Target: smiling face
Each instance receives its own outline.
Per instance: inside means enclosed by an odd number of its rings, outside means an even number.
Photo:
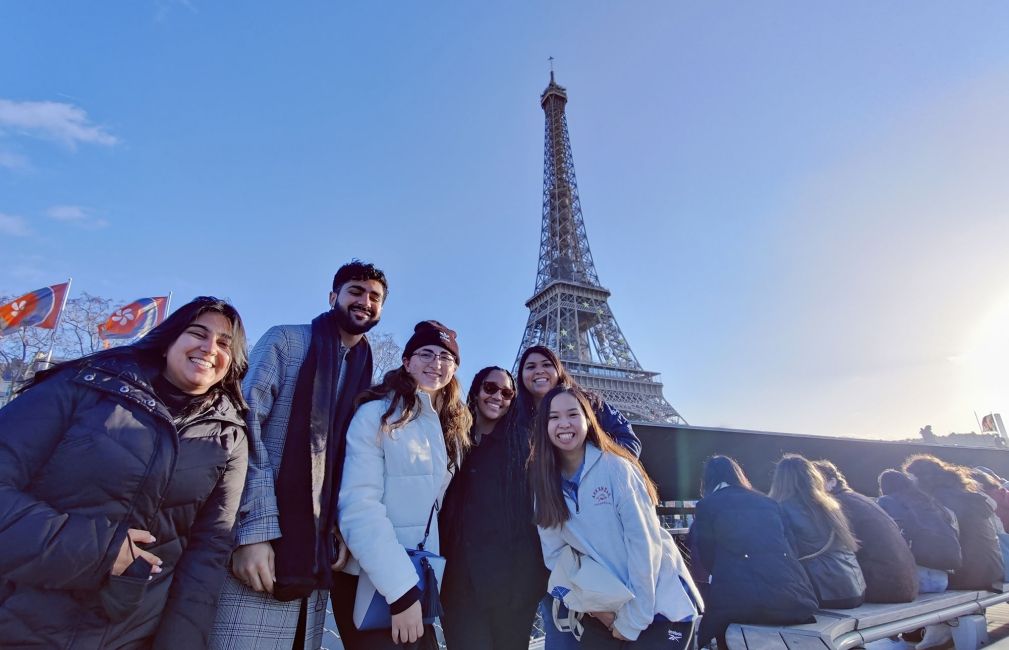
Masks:
[[[521,376],[524,387],[529,391],[537,402],[558,384],[559,378],[558,370],[551,360],[539,353],[533,352],[528,355],[521,369]]]
[[[166,360],[163,375],[172,384],[187,394],[202,395],[223,379],[231,363],[232,324],[223,314],[216,312],[205,312],[195,319],[174,342],[165,353]]]
[[[588,429],[588,420],[579,402],[571,393],[561,392],[554,396],[549,406],[547,425],[547,434],[550,441],[563,456],[580,451],[586,440]]]
[[[478,391],[476,401],[478,420],[485,422],[495,422],[506,414],[514,398],[514,387],[510,378],[503,370],[492,370],[484,379]],[[505,398],[504,391],[509,391],[509,396]],[[488,388],[494,391],[493,393],[488,392]]]
[[[417,382],[419,389],[434,396],[453,379],[456,369],[456,365],[452,354],[446,349],[437,345],[426,345],[419,348],[410,356],[403,359],[405,369]]]
[[[355,335],[363,334],[379,323],[384,297],[384,287],[376,280],[350,280],[341,285],[338,293],[331,292],[329,301],[331,306],[336,312],[339,327],[348,334]]]

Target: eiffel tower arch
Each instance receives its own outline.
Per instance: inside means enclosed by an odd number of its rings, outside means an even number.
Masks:
[[[596,392],[632,421],[683,424],[687,423],[664,397],[658,373],[644,370],[624,337],[608,304],[610,292],[601,285],[594,266],[579,199],[565,110],[567,99],[566,89],[557,84],[551,70],[550,82],[539,99],[545,115],[545,140],[542,221],[539,258],[534,295],[525,303],[530,313],[515,362],[516,371],[522,352],[533,345],[545,345],[556,352],[579,385]]]

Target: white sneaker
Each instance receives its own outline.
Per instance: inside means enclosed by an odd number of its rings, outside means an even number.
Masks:
[[[936,648],[944,645],[952,640],[952,631],[949,625],[942,623],[926,626],[924,635],[921,642],[915,644],[915,650],[925,650],[929,648]]]

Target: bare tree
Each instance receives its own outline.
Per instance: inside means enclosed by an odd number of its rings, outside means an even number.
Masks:
[[[9,389],[28,378],[38,368],[52,348],[54,360],[74,359],[97,351],[103,347],[102,342],[98,336],[98,326],[105,321],[114,308],[115,300],[83,293],[78,297],[68,299],[61,317],[59,326],[55,331],[36,327],[26,327],[6,332],[0,339],[0,373],[5,381],[10,381]],[[2,296],[0,304],[8,302],[17,296]]]
[[[374,332],[368,333],[368,339],[371,347],[373,359],[373,383],[378,383],[388,371],[395,369],[402,363],[402,349],[396,342],[391,334],[384,332]]]
[[[91,295],[85,292],[80,297],[68,300],[66,307],[62,315],[61,325],[57,333],[57,344],[62,358],[77,358],[100,350],[103,346],[98,334],[98,326],[103,324],[115,307],[114,300]]]

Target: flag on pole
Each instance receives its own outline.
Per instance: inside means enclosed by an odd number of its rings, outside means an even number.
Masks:
[[[981,432],[990,432],[994,433],[997,432],[994,415],[995,414],[989,414],[984,416],[981,421]]]
[[[53,329],[57,326],[60,313],[64,305],[69,283],[63,283],[42,288],[23,295],[7,303],[0,306],[0,336],[21,328],[33,326],[41,328]]]
[[[141,337],[162,322],[167,315],[168,303],[168,296],[142,298],[115,310],[105,322],[98,329],[99,337],[105,341],[114,341],[131,340]]]

